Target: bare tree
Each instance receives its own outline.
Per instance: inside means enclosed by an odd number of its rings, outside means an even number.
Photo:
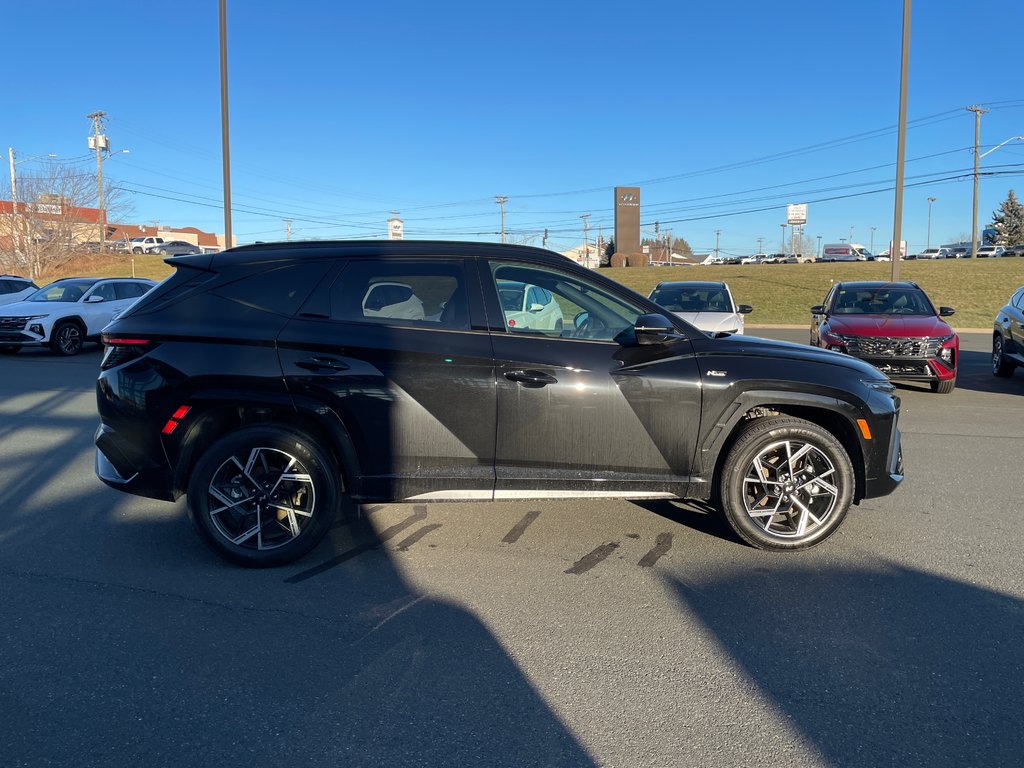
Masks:
[[[5,267],[28,272],[34,278],[67,262],[83,243],[100,241],[101,213],[98,209],[98,191],[95,174],[81,172],[72,165],[59,162],[47,162],[40,165],[35,173],[21,176],[18,181],[18,201],[15,215],[10,217],[7,226],[10,231],[11,252],[5,257]],[[127,213],[126,194],[115,184],[104,184],[105,218],[108,222]]]

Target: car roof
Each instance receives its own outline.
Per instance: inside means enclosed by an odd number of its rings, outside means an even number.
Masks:
[[[505,256],[511,259],[523,256],[554,266],[570,265],[584,270],[572,260],[548,250],[529,246],[485,242],[412,240],[391,241],[383,240],[359,240],[355,241],[294,241],[267,243],[239,246],[215,253],[173,257],[169,263],[209,269],[238,265],[298,258],[305,260],[320,258],[355,257],[361,256],[426,257],[492,258]]]
[[[715,288],[719,289],[727,287],[725,281],[665,281],[657,284],[656,288],[680,288],[684,287],[691,288]]]
[[[851,281],[847,282],[841,282],[836,285],[842,289],[865,290],[872,290],[884,287],[913,290],[920,290],[920,286],[913,282],[907,281],[892,282],[886,281]]]

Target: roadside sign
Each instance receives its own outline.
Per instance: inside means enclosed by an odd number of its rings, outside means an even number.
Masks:
[[[793,226],[802,225],[806,224],[807,218],[807,204],[789,204],[787,207],[787,224]]]

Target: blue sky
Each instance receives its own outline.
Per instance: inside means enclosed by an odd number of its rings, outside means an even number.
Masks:
[[[500,223],[494,195],[507,195],[505,223],[510,239],[538,244],[546,226],[551,248],[565,248],[582,242],[582,214],[589,213],[591,234],[613,229],[613,186],[640,184],[644,232],[669,229],[701,252],[714,248],[716,229],[724,252],[777,250],[787,202],[808,202],[807,235],[831,242],[850,237],[881,250],[891,238],[894,192],[895,169],[902,7],[900,0],[832,2],[632,3],[407,3],[274,2],[228,0],[233,229],[239,241],[284,239],[286,217],[296,238],[383,237],[389,210],[399,210],[409,238],[497,240]],[[181,0],[172,4],[110,0],[100,3],[10,3],[0,16],[6,61],[0,144],[23,158],[54,153],[90,173],[87,112],[104,110],[112,149],[131,149],[104,162],[104,174],[128,190],[132,221],[223,231],[217,1]],[[976,102],[992,110],[982,117],[982,151],[1024,131],[1023,3],[917,0],[912,20],[904,232],[913,252],[926,246],[928,197],[932,196],[932,243],[953,240],[970,231],[974,117],[963,108]],[[1014,141],[983,159],[981,184],[979,222],[985,223],[1011,187],[1020,190],[1024,146]],[[29,160],[17,172],[31,175],[39,164]]]

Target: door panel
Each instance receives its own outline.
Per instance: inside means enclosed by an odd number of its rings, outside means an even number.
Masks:
[[[288,388],[298,397],[310,398],[337,413],[354,441],[361,476],[357,492],[365,499],[395,500],[442,491],[461,490],[491,493],[494,483],[495,385],[490,338],[486,330],[472,330],[466,302],[467,287],[462,265],[433,260],[425,264],[381,260],[380,264],[349,265],[337,280],[331,318],[301,313],[284,329],[277,343]],[[460,292],[448,301],[429,284],[430,270],[447,263],[443,275],[458,275]],[[385,283],[395,302],[383,305],[374,285]],[[396,287],[411,285],[414,295]]]

